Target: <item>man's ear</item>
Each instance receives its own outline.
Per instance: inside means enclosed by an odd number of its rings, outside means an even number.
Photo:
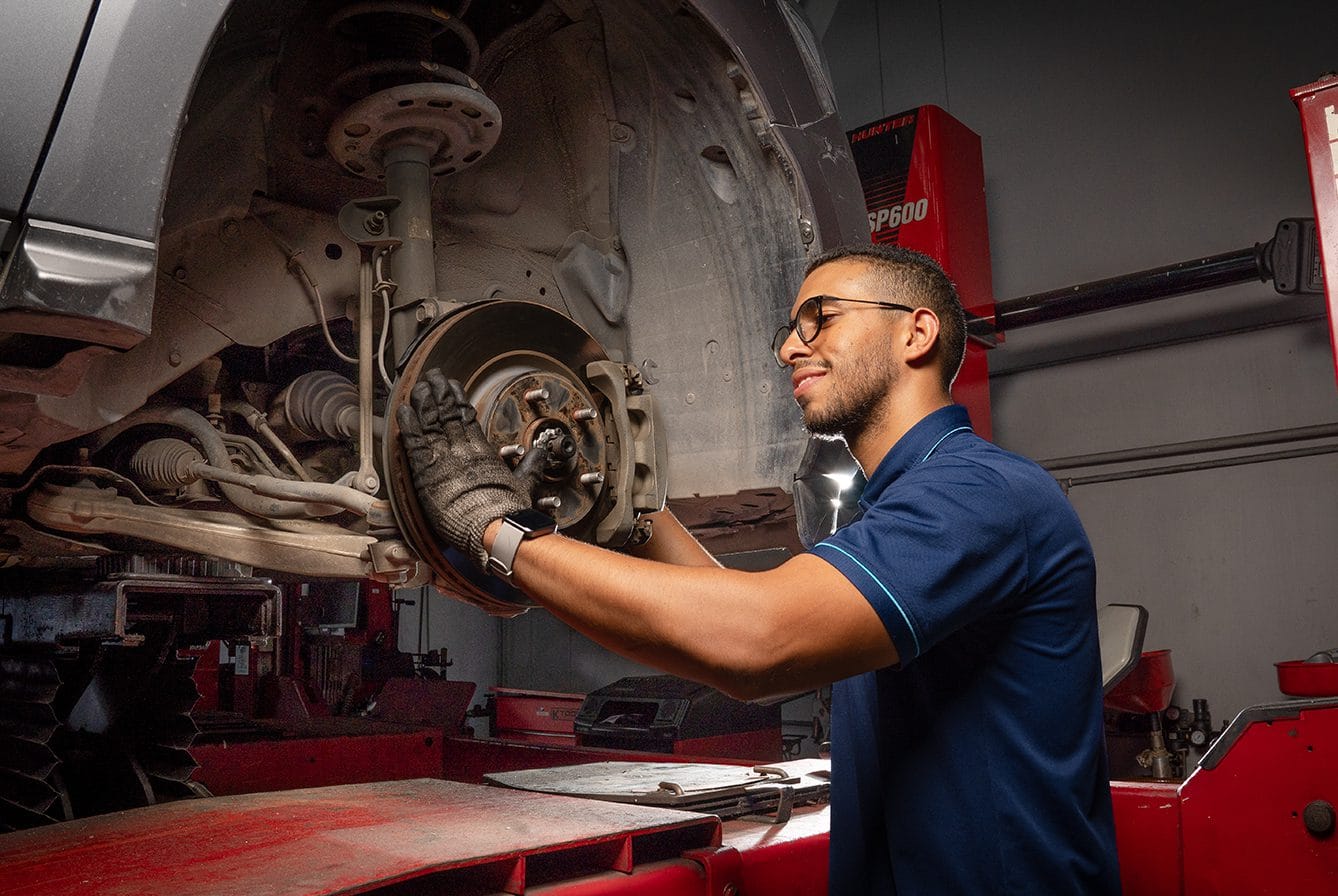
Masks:
[[[940,322],[935,313],[929,308],[922,307],[916,309],[911,315],[911,326],[906,335],[907,339],[905,361],[912,366],[918,366],[934,359],[940,328]]]

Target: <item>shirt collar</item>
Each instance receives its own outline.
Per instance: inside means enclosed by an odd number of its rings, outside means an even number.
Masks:
[[[880,494],[903,474],[931,456],[945,438],[957,432],[971,430],[968,412],[963,406],[954,404],[939,409],[924,417],[902,436],[876,467],[862,493],[859,503],[866,510],[876,502]]]

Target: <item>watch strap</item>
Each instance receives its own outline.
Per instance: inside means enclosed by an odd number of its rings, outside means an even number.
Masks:
[[[502,524],[493,542],[492,549],[488,552],[487,567],[489,572],[509,580],[512,575],[516,555],[520,546],[524,541],[556,532],[557,525],[552,519],[536,511],[520,511],[514,519],[510,513],[502,518]]]
[[[526,532],[503,516],[502,523],[488,556],[488,570],[494,574],[509,579],[512,575],[515,558]]]

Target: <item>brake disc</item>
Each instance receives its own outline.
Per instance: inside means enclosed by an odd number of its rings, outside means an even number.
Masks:
[[[547,442],[554,459],[546,466],[535,504],[556,519],[564,535],[608,544],[626,536],[615,520],[631,516],[626,505],[634,498],[619,499],[617,470],[628,434],[626,398],[607,373],[613,366],[596,340],[570,318],[542,304],[510,300],[474,303],[451,312],[418,340],[401,369],[386,414],[383,460],[391,504],[405,540],[432,570],[437,589],[498,615],[517,615],[531,604],[522,593],[477,570],[470,559],[440,544],[423,514],[400,439],[394,408],[408,400],[411,390],[427,371],[436,368],[462,384],[490,441],[512,467],[541,439]]]

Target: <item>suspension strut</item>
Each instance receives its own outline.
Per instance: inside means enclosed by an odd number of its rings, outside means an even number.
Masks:
[[[398,201],[386,210],[387,235],[398,242],[390,261],[389,277],[394,281],[389,329],[395,358],[412,343],[418,329],[418,316],[401,312],[419,304],[435,312],[436,274],[431,201],[432,177],[451,175],[477,163],[495,145],[501,130],[501,113],[470,76],[480,54],[477,38],[461,18],[416,0],[369,0],[344,5],[327,20],[330,29],[365,46],[366,61],[347,70],[335,83],[336,90],[351,102],[334,120],[327,137],[327,148],[338,163],[352,174],[384,185],[386,195]]]

